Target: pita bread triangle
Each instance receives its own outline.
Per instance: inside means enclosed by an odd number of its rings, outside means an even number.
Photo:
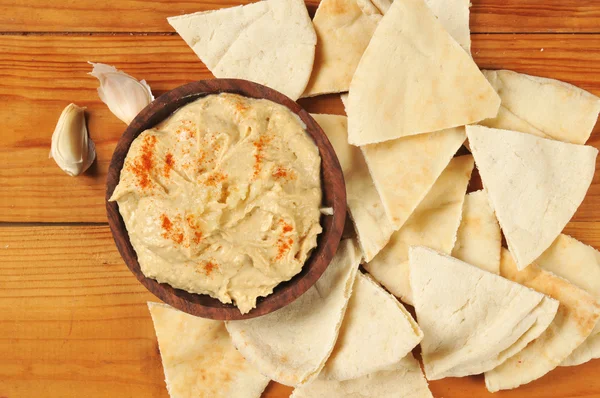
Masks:
[[[447,165],[465,140],[464,126],[431,133],[405,137],[399,139],[361,147],[372,178],[383,204],[384,209],[394,229],[397,230],[401,228],[418,205],[424,198]]]
[[[421,343],[425,374],[429,380],[478,374],[494,368],[523,348],[531,341],[539,336],[551,322],[558,308],[558,302],[547,297],[542,294],[466,263],[424,247],[411,247],[410,252],[410,279],[418,322],[425,335]]]
[[[360,148],[347,144],[347,120],[346,116],[316,114],[310,115],[317,121],[329,139],[335,151],[343,171],[346,187],[348,211],[352,220],[363,255],[364,261],[370,261],[388,242],[394,230],[385,212],[380,198],[372,179]]]
[[[346,112],[347,115],[347,107],[348,93],[344,93],[340,95],[340,98],[344,107],[344,111]]]
[[[597,322],[595,327],[585,341],[578,347],[564,360],[560,364],[560,366],[575,366],[583,364],[593,359],[596,359],[600,357],[600,322]]]
[[[349,118],[349,142],[354,145],[364,145],[386,141],[401,137],[461,126],[496,116],[501,100],[471,58],[449,34],[423,0],[394,1],[381,20],[357,68],[350,86],[347,110]]]
[[[453,37],[468,54],[470,54],[471,43],[469,25],[469,14],[470,0],[425,0],[430,9],[437,17],[446,31]]]
[[[409,246],[423,245],[448,254],[454,245],[461,218],[465,194],[474,164],[472,156],[468,155],[453,158],[437,180],[425,198],[419,205],[401,229],[393,234],[389,242],[373,260],[364,265],[365,269],[390,292],[409,304],[414,303],[409,281]]]
[[[410,353],[396,364],[386,369],[357,378],[345,381],[329,380],[320,378],[307,385],[296,388],[290,398],[418,398],[433,398],[417,360]]]
[[[536,264],[543,269],[563,278],[592,295],[600,302],[600,252],[592,247],[585,244],[568,235],[561,234],[547,250],[536,260]],[[596,358],[600,358],[600,322],[598,322],[589,337],[570,355],[562,362],[560,366],[575,366]]]
[[[505,107],[506,106],[501,105],[496,117],[491,119],[485,119],[477,124],[488,127],[523,132],[538,136],[544,138],[552,138],[525,120],[517,116]]]
[[[500,274],[511,280],[545,294],[560,302],[556,316],[548,328],[536,339],[519,352],[494,369],[485,373],[486,388],[491,392],[514,388],[540,378],[555,368],[571,354],[591,333],[600,317],[600,306],[593,296],[565,280],[549,272],[542,270],[535,263],[520,272],[507,249],[502,250]]]
[[[389,367],[397,363],[408,354],[421,341],[423,334],[417,324],[401,303],[394,297],[388,293],[369,277],[359,272],[357,275],[353,290],[334,350],[325,365],[319,377],[327,379],[344,380],[355,379]]]
[[[510,250],[516,261],[519,269],[523,269],[543,253],[552,243],[572,217],[584,198],[593,178],[598,150],[593,147],[564,143],[514,131],[493,129],[480,126],[467,126],[467,133],[472,151],[491,205],[494,209]]]
[[[317,35],[317,43],[315,53],[315,59],[311,77],[302,97],[308,97],[323,94],[344,92],[348,91],[352,77],[363,53],[368,44],[377,25],[382,16],[375,7],[371,14],[363,13],[356,0],[324,0],[320,3],[313,20],[314,27]]]
[[[483,189],[466,195],[463,208],[462,220],[458,230],[456,243],[452,251],[452,256],[458,259],[492,273],[499,274],[500,256],[502,241],[501,230],[493,210],[489,204],[487,196]]]
[[[316,41],[316,34],[303,0],[266,0],[242,6],[178,16],[167,18],[171,25],[217,78],[241,78],[269,86],[295,100],[303,93],[312,71]]]
[[[392,0],[356,0],[359,6],[365,14],[370,15],[377,13],[384,15],[391,6]]]
[[[186,397],[210,397],[259,398],[270,380],[257,372],[241,355],[233,346],[223,322],[196,317],[177,310],[165,304],[148,302],[148,306],[153,322],[157,337],[169,395],[173,398]]]
[[[380,20],[391,4],[389,0],[371,2],[370,0],[324,0],[319,3],[313,22],[317,36],[314,65],[310,80],[302,97],[309,97],[324,94],[345,92],[349,90],[350,83],[360,60]],[[454,0],[450,1],[426,0],[428,5],[447,31],[470,54],[469,9],[469,0]]]
[[[600,111],[600,98],[586,91],[575,86],[558,80],[528,75],[507,70],[486,70],[482,72],[501,97],[501,110],[495,118],[483,120],[480,124],[490,127],[495,128],[519,131],[574,144],[584,144],[588,140],[596,122]]]
[[[352,240],[343,240],[340,244],[336,255],[316,284],[292,303],[277,311],[254,319],[226,322],[226,326],[231,336],[234,345],[246,359],[250,363],[262,374],[282,384],[295,386],[310,382],[317,377],[334,347],[355,279],[361,257]]]

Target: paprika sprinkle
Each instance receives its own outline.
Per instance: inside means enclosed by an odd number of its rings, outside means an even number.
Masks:
[[[137,185],[142,189],[148,188],[152,184],[151,173],[154,166],[154,152],[157,141],[156,135],[146,135],[142,143],[139,157],[136,158],[131,166],[131,171],[137,178]]]

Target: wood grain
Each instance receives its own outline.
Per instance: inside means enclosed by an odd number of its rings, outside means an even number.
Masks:
[[[595,33],[600,32],[600,9],[596,0],[589,1],[573,0],[473,0],[471,10],[471,32],[484,33],[548,33],[553,32],[586,33]]]
[[[108,164],[117,141],[126,128],[97,97],[97,81],[86,74],[92,69],[85,63],[89,60],[113,64],[138,78],[147,79],[156,95],[183,84],[213,76],[178,37],[162,36],[95,36],[87,37],[55,36],[0,36],[0,118],[4,123],[0,141],[0,216],[0,221],[35,222],[105,222],[104,188]],[[473,55],[482,68],[507,68],[527,73],[560,79],[575,84],[600,96],[600,35],[524,35],[497,34],[473,36]],[[88,107],[88,130],[97,147],[98,159],[90,170],[80,177],[68,177],[48,157],[51,135],[60,112],[70,101]],[[599,173],[574,220],[600,221],[600,175]],[[343,105],[336,94],[299,101],[310,112],[344,114]],[[590,144],[600,148],[600,125],[596,125]]]
[[[113,150],[126,125],[117,119],[99,99],[96,92],[97,80],[86,74],[92,70],[86,61],[104,62],[121,68],[136,77],[148,79],[156,95],[190,81],[213,77],[180,39],[173,37],[39,37],[1,36],[0,41],[0,65],[2,77],[0,84],[0,116],[5,122],[4,133],[0,134],[0,160],[4,166],[0,170],[0,221],[86,221],[105,222],[104,195],[106,174]],[[97,160],[82,177],[68,177],[48,157],[51,136],[61,110],[71,102],[87,107],[88,128],[97,148]]]
[[[135,278],[123,263],[114,245],[108,226],[77,226],[49,227],[5,226],[0,229],[0,359],[0,397],[40,397],[44,396],[67,397],[167,397],[160,357],[152,324],[146,305],[146,301],[157,301]],[[539,381],[512,391],[502,392],[501,397],[580,397],[597,397],[600,393],[600,359],[581,366],[557,369]],[[437,398],[496,397],[486,392],[481,376],[432,382],[431,389]],[[586,237],[586,243],[600,248],[600,223],[572,223],[566,230],[576,237]],[[282,398],[290,396],[291,388],[271,383],[263,398]]]
[[[167,397],[157,344],[145,302],[154,299],[125,267],[117,251],[107,226],[91,227],[0,227],[0,359],[0,397],[78,396],[93,397],[126,396]]]
[[[81,0],[76,3],[70,2],[50,2],[43,0],[3,0],[0,5],[0,32],[172,32],[173,30],[165,19],[170,16],[244,4],[252,2],[248,0],[204,0],[200,1],[162,0],[149,2],[142,0],[109,0],[105,1]],[[518,0],[473,0],[471,28],[473,32],[483,33],[496,32],[600,32],[600,10],[595,0],[591,1],[571,0],[529,0],[525,2]],[[320,0],[306,0],[309,11],[313,15]]]
[[[308,290],[321,276],[335,255],[343,232],[346,218],[346,191],[342,170],[333,148],[322,129],[307,111],[286,96],[268,87],[244,80],[234,79],[211,79],[189,83],[163,94],[137,115],[118,142],[109,167],[106,185],[106,206],[109,224],[117,247],[129,269],[146,288],[166,303],[180,310],[196,316],[220,320],[235,320],[248,319],[271,313],[289,304]],[[231,304],[225,304],[205,294],[193,294],[146,277],[142,271],[119,209],[117,202],[109,201],[119,181],[126,157],[133,142],[141,133],[163,121],[179,108],[204,96],[218,93],[235,93],[249,98],[266,99],[286,107],[304,123],[306,131],[312,138],[318,149],[321,159],[321,182],[323,194],[322,205],[333,209],[333,215],[329,216],[321,215],[322,231],[317,238],[317,245],[299,273],[290,280],[279,284],[269,296],[259,298],[254,309],[245,314],[241,313],[237,307]]]

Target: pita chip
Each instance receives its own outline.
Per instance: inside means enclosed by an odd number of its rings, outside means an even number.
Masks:
[[[360,260],[360,254],[351,240],[345,240],[341,242],[335,257],[315,285],[292,303],[272,313],[254,319],[226,322],[226,326],[231,336],[234,345],[252,366],[262,374],[282,384],[294,386],[310,382],[318,375],[333,350],[352,289]]]
[[[543,269],[563,278],[592,295],[600,302],[600,252],[592,247],[585,244],[567,235],[561,234],[547,250],[536,260],[536,264]],[[600,322],[599,322],[585,342],[581,345],[561,363],[561,366],[575,366],[596,358],[600,358]]]
[[[598,322],[587,339],[568,356],[565,360],[561,362],[560,366],[576,366],[600,357],[600,322]]]
[[[387,12],[390,7],[392,3],[392,0],[356,0],[358,5],[365,14],[370,15],[377,13],[383,16]]]
[[[467,126],[467,133],[473,155],[481,176],[484,187],[506,239],[508,246],[517,263],[518,269],[523,269],[537,258],[549,247],[572,217],[584,198],[593,178],[598,150],[590,146],[577,145],[541,138],[529,134],[505,130],[492,129],[480,126]]]
[[[245,79],[268,86],[295,100],[304,92],[312,71],[317,37],[303,0],[265,0],[242,6],[178,16],[167,18],[170,24],[216,77]]]
[[[344,380],[355,379],[387,368],[397,363],[408,354],[423,339],[423,334],[418,325],[400,302],[394,297],[388,293],[368,276],[358,272],[354,287],[335,347],[319,377],[327,379]]]
[[[311,115],[322,128],[333,146],[343,171],[346,187],[348,210],[355,228],[360,246],[363,253],[364,260],[369,261],[387,244],[394,230],[384,210],[382,202],[376,189],[361,151],[358,147],[347,144],[347,118],[343,116],[318,114]]]
[[[470,0],[425,0],[430,9],[438,18],[443,27],[466,52],[470,54],[471,43],[469,25],[469,14]]]
[[[340,95],[340,98],[344,106],[344,109],[347,114],[347,109],[348,93],[344,93]]]
[[[458,230],[456,243],[452,251],[452,256],[458,259],[492,273],[499,274],[500,256],[502,241],[501,231],[493,210],[490,205],[486,194],[483,189],[466,195],[463,207],[462,221]]]
[[[418,322],[425,335],[421,343],[425,374],[430,381],[447,377],[460,377],[484,372],[494,368],[521,350],[531,341],[539,336],[551,322],[557,312],[558,302],[542,294],[466,263],[424,247],[411,247],[410,252],[410,279]]]
[[[501,100],[471,58],[449,34],[423,0],[394,1],[381,20],[371,40],[360,61],[350,85],[347,110],[349,118],[349,142],[354,145],[372,144],[407,136],[436,131],[465,125],[496,116]]]
[[[315,59],[311,77],[302,97],[308,97],[323,94],[344,92],[348,91],[352,77],[363,53],[369,42],[382,15],[377,8],[373,7],[372,13],[364,13],[355,0],[322,0],[312,21],[317,35],[317,43],[315,53]]]
[[[365,269],[390,292],[409,304],[413,303],[412,293],[409,281],[409,246],[426,246],[447,254],[451,252],[455,242],[459,226],[467,187],[474,165],[473,157],[468,155],[453,158],[437,180],[430,191],[401,229],[393,234],[389,242],[373,260],[364,265]]]
[[[233,346],[223,322],[196,317],[175,309],[165,304],[148,302],[149,307],[158,341],[168,391],[171,398],[205,397],[250,398],[259,398],[270,380],[253,369]]]
[[[494,128],[519,131],[547,138],[575,144],[584,144],[588,140],[596,122],[600,111],[600,98],[588,92],[573,85],[560,81],[547,78],[532,76],[507,70],[486,70],[482,72],[501,97],[501,110],[495,118],[487,119],[479,123],[485,126]]]
[[[433,398],[417,360],[409,353],[406,357],[396,364],[386,369],[357,378],[345,381],[328,380],[320,378],[309,384],[296,388],[290,398],[399,398]]]
[[[397,230],[401,228],[418,205],[423,199],[464,141],[465,137],[464,127],[460,127],[431,133],[404,137],[399,139],[377,144],[368,145],[361,148],[373,180],[383,204],[386,213],[394,229]]]
[[[471,43],[469,25],[469,16],[470,0],[425,0],[426,3],[441,23],[444,28],[463,48],[466,52],[470,54]],[[391,0],[356,0],[363,12],[369,15],[377,14],[384,15],[392,4]]]
[[[540,378],[555,368],[571,354],[591,333],[600,317],[600,306],[593,296],[565,280],[533,264],[523,270],[519,271],[509,252],[503,248],[500,269],[501,275],[511,280],[545,294],[560,302],[559,308],[555,318],[547,329],[536,339],[530,343],[522,350],[494,369],[485,373],[486,388],[491,392],[514,388]]]

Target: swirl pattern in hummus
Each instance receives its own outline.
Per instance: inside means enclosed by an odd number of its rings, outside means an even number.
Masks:
[[[117,201],[142,271],[146,276],[190,292],[208,294],[225,303],[234,302],[243,314],[255,307],[257,298],[270,294],[275,286],[300,272],[322,229],[319,223],[322,194],[320,175],[321,162],[318,149],[307,133],[301,120],[287,108],[267,100],[251,99],[232,94],[221,94],[204,97],[181,108],[159,125],[140,134],[131,145],[117,186],[110,200]]]

